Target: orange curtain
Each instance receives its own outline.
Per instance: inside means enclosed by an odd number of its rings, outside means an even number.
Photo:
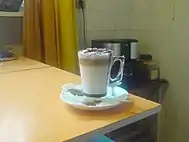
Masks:
[[[60,67],[59,61],[59,57],[57,41],[56,37],[55,18],[54,0],[25,0],[25,14],[24,19],[25,17],[24,24],[24,52],[26,56],[51,65],[58,67]]]
[[[60,68],[72,72],[77,72],[77,40],[75,16],[75,0],[25,0],[25,7],[24,30],[24,52],[26,56],[31,58]]]
[[[42,57],[41,40],[41,36],[39,20],[39,15],[38,13],[39,9],[38,0],[25,0],[24,7],[24,54],[28,57],[41,61],[42,61]],[[33,8],[30,8],[31,7]]]

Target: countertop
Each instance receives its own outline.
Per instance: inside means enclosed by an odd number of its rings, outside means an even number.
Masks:
[[[68,83],[80,83],[80,77],[65,71],[52,67],[41,68],[36,69],[36,68],[25,70],[28,66],[26,62],[26,68],[23,64],[23,70],[4,73],[0,75],[1,80],[0,85],[0,127],[0,141],[10,142],[8,141],[21,142],[48,142],[73,141],[84,141],[92,135],[100,134],[104,134],[140,120],[155,114],[161,110],[161,105],[159,104],[130,94],[131,99],[133,100],[133,104],[124,105],[114,109],[107,111],[94,112],[77,110],[72,108],[66,104],[62,102],[60,98],[61,86]],[[18,61],[12,61],[13,68],[19,68],[20,64],[16,65]],[[31,61],[37,64],[42,64],[36,61],[35,61]]]

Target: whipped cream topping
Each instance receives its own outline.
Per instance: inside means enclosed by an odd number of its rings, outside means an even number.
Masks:
[[[84,59],[90,59],[94,60],[103,59],[109,59],[112,54],[112,50],[104,48],[87,48],[87,49],[79,51],[78,54],[79,58]]]

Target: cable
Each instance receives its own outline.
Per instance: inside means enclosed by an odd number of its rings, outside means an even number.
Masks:
[[[82,26],[83,32],[83,40],[85,47],[87,43],[86,42],[87,38],[86,40],[86,24],[85,11],[84,0],[79,0],[79,5],[81,9],[82,13],[82,24],[83,28]]]
[[[82,10],[82,14],[83,24],[83,37],[84,43],[86,46],[86,23],[85,14],[84,10]]]

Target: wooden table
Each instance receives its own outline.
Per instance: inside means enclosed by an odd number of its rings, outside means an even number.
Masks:
[[[19,57],[18,60],[9,61],[5,62],[0,62],[0,74],[3,74],[13,72],[23,71],[33,69],[38,69],[46,67],[49,67],[49,65],[41,63],[42,62],[38,62],[34,60],[32,60],[28,58],[23,57]]]
[[[69,141],[84,142],[90,137],[99,134],[104,134],[142,119],[150,116],[159,112],[161,108],[159,104],[131,95],[134,102],[134,104],[120,107],[112,110],[100,112],[90,112],[73,109],[61,101],[59,96],[61,91],[61,85],[68,83],[80,83],[80,77],[53,67],[47,67],[49,68],[44,68],[4,74],[0,74],[1,81],[0,84],[0,133],[0,142],[54,142]]]

